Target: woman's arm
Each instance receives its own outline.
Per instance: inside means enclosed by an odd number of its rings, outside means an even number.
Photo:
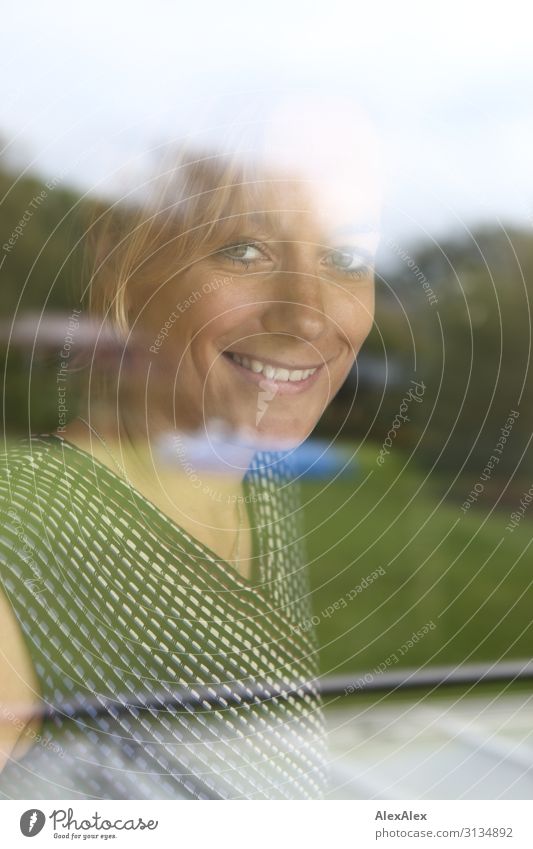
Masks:
[[[37,677],[17,619],[5,594],[0,589],[0,771],[10,757],[21,757],[31,746],[40,724],[38,720],[28,721],[24,714],[37,707],[39,701]]]

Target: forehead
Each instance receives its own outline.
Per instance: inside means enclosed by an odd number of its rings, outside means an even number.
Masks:
[[[366,193],[359,187],[344,181],[308,181],[279,176],[266,178],[263,174],[260,179],[234,184],[226,193],[226,202],[219,211],[219,216],[212,229],[212,235],[216,241],[232,237],[250,237],[271,240],[291,240],[327,245],[341,245],[364,241],[369,250],[374,250],[377,244],[379,229],[379,202],[377,196]]]
[[[321,180],[298,180],[286,178],[262,181],[259,191],[255,193],[255,208],[250,208],[246,202],[242,210],[243,216],[250,224],[270,231],[286,233],[297,230],[301,233],[305,231],[331,236],[378,230],[381,206],[379,193],[369,190],[365,184],[348,175],[344,179],[335,181]]]

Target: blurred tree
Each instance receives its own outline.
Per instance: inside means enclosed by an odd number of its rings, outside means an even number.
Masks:
[[[428,385],[428,400],[434,408],[429,425],[416,456],[425,466],[434,464],[449,477],[463,471],[457,495],[476,483],[493,453],[512,410],[519,412],[496,464],[484,486],[488,493],[498,479],[508,479],[516,470],[517,478],[524,480],[533,474],[533,444],[525,451],[532,432],[533,391],[531,376],[531,303],[533,299],[533,241],[528,233],[483,229],[470,240],[451,241],[443,247],[449,263],[449,270],[436,284],[441,294],[438,309],[442,332],[440,339],[436,337],[421,359],[421,372]],[[429,417],[429,404],[416,410],[413,427],[418,434]],[[417,313],[415,325],[424,321],[424,313]]]
[[[426,384],[422,403],[409,404],[409,422],[403,423],[395,437],[393,450],[407,449],[422,467],[438,470],[447,486],[460,473],[455,489],[461,501],[484,470],[512,410],[519,411],[501,455],[484,487],[486,492],[497,488],[516,471],[517,480],[514,489],[533,476],[533,444],[526,450],[532,432],[533,390],[531,375],[531,304],[533,300],[533,240],[527,232],[484,228],[467,238],[454,237],[440,244],[420,244],[405,252],[415,270],[402,261],[384,263],[389,271],[377,275],[375,325],[359,357],[361,363],[370,354],[383,365],[373,385],[356,385],[352,378],[339,394],[335,412],[320,425],[329,432],[346,416],[355,437],[368,436],[381,446],[413,378]],[[400,379],[390,380],[393,363],[399,363]],[[430,300],[422,281],[428,281],[437,301]]]
[[[93,204],[81,200],[76,192],[53,180],[47,181],[32,175],[20,175],[0,170],[0,271],[2,290],[0,321],[0,369],[5,386],[3,410],[4,426],[11,431],[44,430],[57,425],[57,394],[55,380],[57,356],[50,347],[33,350],[30,316],[34,327],[53,312],[69,312],[74,308],[79,308],[85,272],[85,256],[84,234],[93,214]],[[26,323],[26,330],[21,334],[12,327],[14,321]]]

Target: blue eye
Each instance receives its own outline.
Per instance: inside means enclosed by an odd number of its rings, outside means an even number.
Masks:
[[[245,265],[260,260],[264,258],[264,254],[258,247],[251,243],[243,243],[239,244],[236,244],[223,249],[221,253],[233,261],[244,264]]]
[[[370,264],[370,257],[365,253],[355,249],[340,249],[332,251],[328,258],[329,263],[345,273],[352,274],[363,274],[368,272]]]

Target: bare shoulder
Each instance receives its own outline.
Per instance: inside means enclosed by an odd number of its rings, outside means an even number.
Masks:
[[[41,724],[37,721],[28,721],[28,715],[39,705],[39,687],[33,664],[18,621],[7,597],[0,586],[0,771],[10,757],[20,757],[31,747],[33,738]]]

